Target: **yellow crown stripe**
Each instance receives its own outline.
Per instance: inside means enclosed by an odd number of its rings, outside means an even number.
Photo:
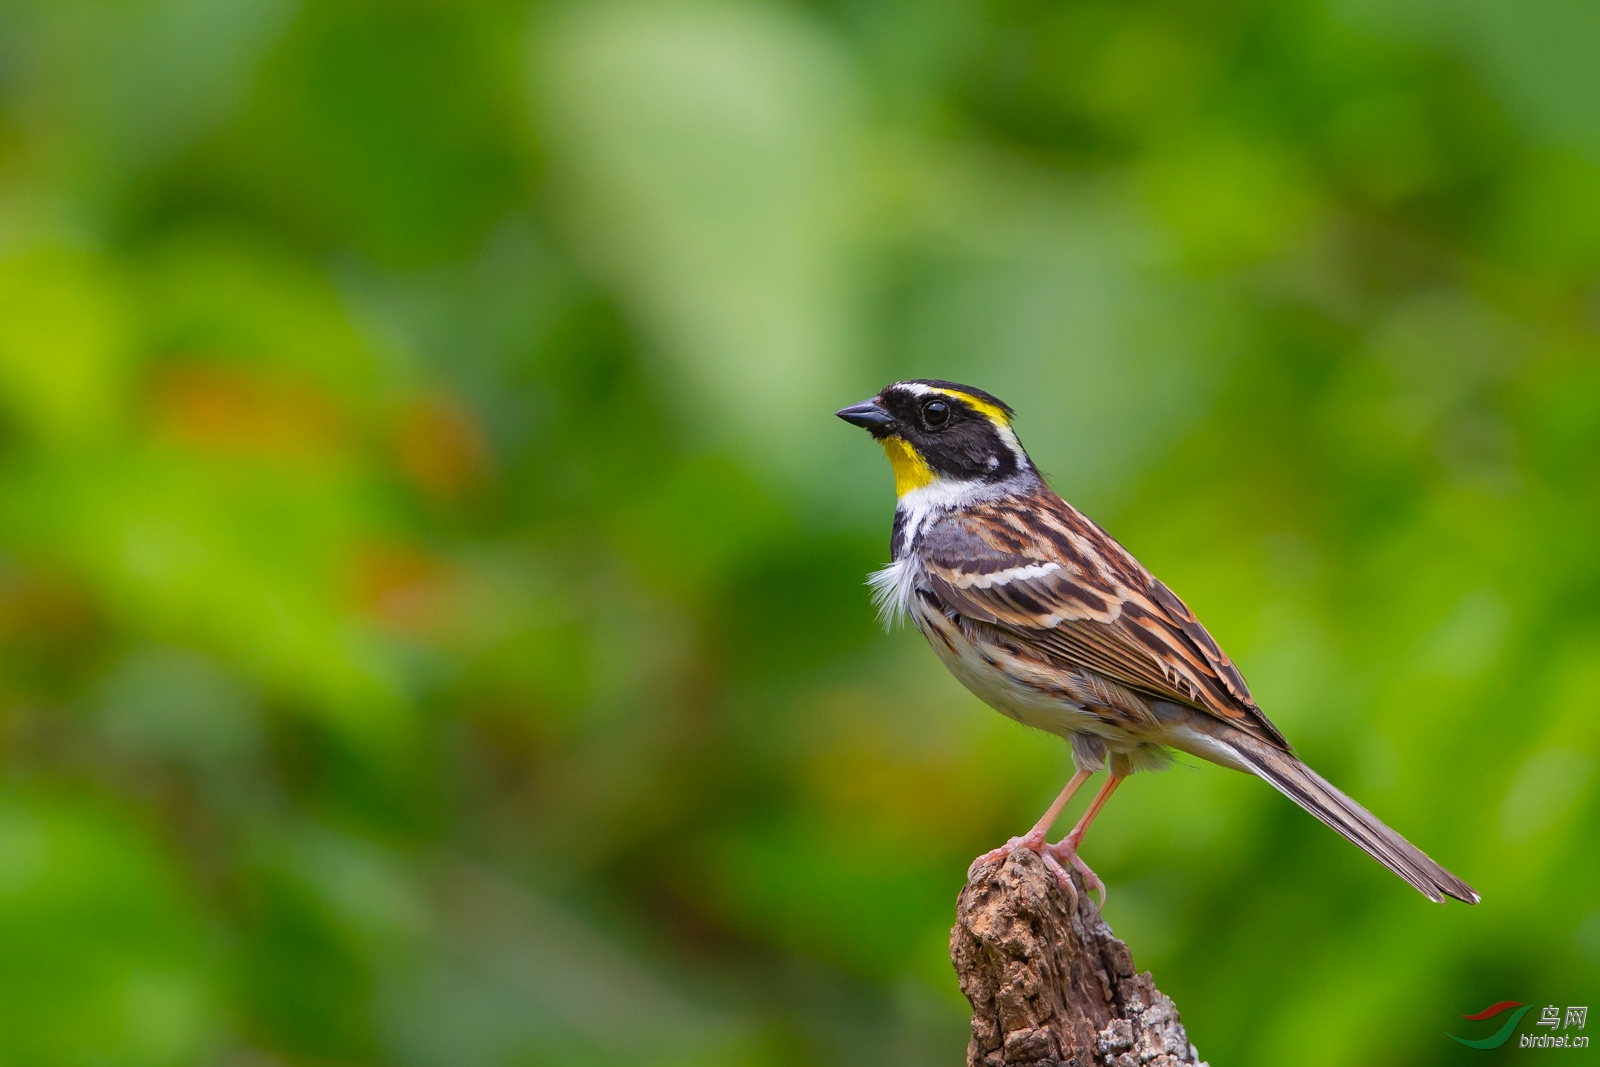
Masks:
[[[897,436],[882,438],[881,444],[891,464],[895,478],[896,494],[900,496],[931,484],[934,480],[933,472],[920,454],[905,440]]]
[[[968,404],[998,425],[1004,426],[1009,425],[1010,419],[1003,409],[969,394],[956,390],[934,387],[930,387],[929,391],[946,395],[959,399]]]

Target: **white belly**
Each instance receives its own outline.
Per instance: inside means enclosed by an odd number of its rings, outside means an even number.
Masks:
[[[1076,732],[1114,738],[1116,731],[1108,731],[1104,722],[1060,691],[1052,678],[1041,673],[1035,662],[1022,660],[993,645],[981,650],[969,641],[958,625],[916,598],[912,598],[910,616],[948,670],[967,688],[992,708],[1022,723],[1066,738]]]

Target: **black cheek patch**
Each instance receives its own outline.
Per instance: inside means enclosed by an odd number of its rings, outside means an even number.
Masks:
[[[962,418],[960,422],[952,422],[946,431],[938,435],[938,441],[929,443],[926,454],[931,467],[961,479],[1003,479],[1017,473],[1016,457],[1000,438],[994,426],[985,418],[973,415]]]
[[[960,397],[940,395],[936,398],[949,407],[949,420],[934,430],[923,425],[922,408],[932,397],[890,387],[880,394],[880,400],[898,424],[896,431],[924,458],[935,473],[961,480],[1002,480],[1016,474],[1019,468],[1017,457],[1001,438],[993,423]]]

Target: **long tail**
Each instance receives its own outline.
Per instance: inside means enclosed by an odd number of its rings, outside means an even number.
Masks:
[[[1347,838],[1430,899],[1442,903],[1445,895],[1470,904],[1478,903],[1480,896],[1472,887],[1440,865],[1292,755],[1238,730],[1229,729],[1222,740],[1251,770],[1311,814]]]

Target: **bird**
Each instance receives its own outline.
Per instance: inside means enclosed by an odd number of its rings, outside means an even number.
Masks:
[[[1176,751],[1261,778],[1432,900],[1478,903],[1478,893],[1303,763],[1254,699],[1242,674],[1185,603],[1108,533],[1049,488],[1015,434],[1013,408],[981,389],[935,378],[897,381],[867,400],[836,411],[838,417],[867,431],[882,447],[892,467],[897,497],[888,565],[867,579],[884,623],[909,617],[947,669],[984,703],[1018,722],[1061,736],[1068,741],[1076,772],[1032,829],[972,861],[969,878],[1018,849],[1032,850],[1076,900],[1064,863],[1076,868],[1105,905],[1106,885],[1077,854],[1088,828],[1127,776],[1167,765]],[[1086,780],[1103,768],[1108,776],[1074,828],[1056,844],[1047,843],[1049,830]]]

